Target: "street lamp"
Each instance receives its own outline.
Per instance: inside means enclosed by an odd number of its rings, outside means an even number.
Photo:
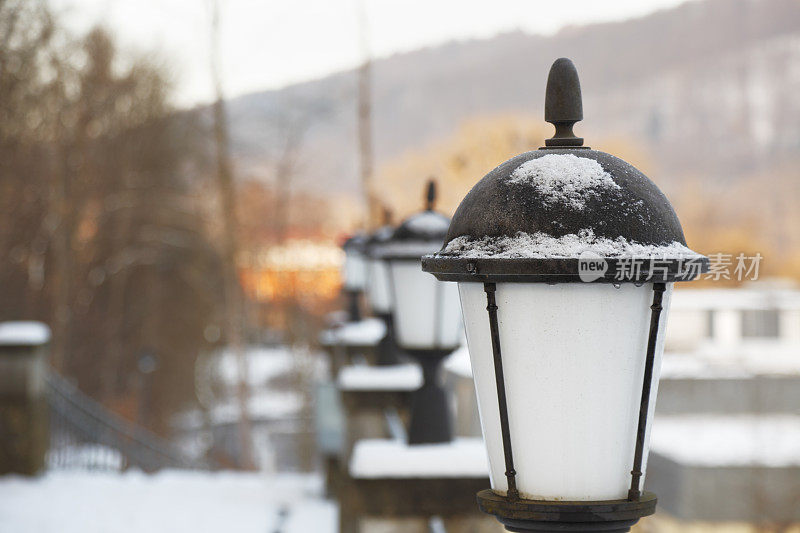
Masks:
[[[379,317],[390,316],[392,306],[388,264],[374,255],[374,249],[390,240],[394,232],[394,228],[386,224],[374,232],[366,242],[367,278],[366,286],[367,290],[367,299],[373,313]]]
[[[345,260],[343,268],[343,276],[344,280],[343,289],[348,299],[348,310],[349,320],[353,322],[358,322],[361,318],[359,303],[360,296],[365,289],[367,281],[367,265],[365,253],[365,246],[368,238],[362,233],[356,233],[345,241],[342,246],[345,253]]]
[[[159,364],[159,359],[155,352],[149,348],[145,348],[140,353],[137,362],[137,369],[139,373],[138,379],[139,383],[139,391],[138,420],[140,424],[146,427],[149,425],[150,419],[152,402],[153,374],[158,368]]]
[[[451,419],[447,397],[439,382],[439,369],[442,359],[459,347],[462,337],[462,322],[457,289],[454,285],[440,282],[420,269],[421,256],[434,252],[441,247],[450,223],[447,217],[434,211],[436,192],[435,182],[431,181],[427,185],[426,205],[424,210],[409,217],[396,229],[391,238],[373,249],[373,255],[385,262],[389,276],[390,298],[396,338],[399,347],[419,362],[423,370],[423,385],[412,397],[409,444],[448,442],[452,439]]]
[[[608,154],[590,149],[571,130],[583,115],[576,67],[566,58],[553,63],[546,86],[545,119],[557,129],[544,148],[518,155],[489,172],[463,199],[453,218],[441,251],[423,258],[423,269],[440,280],[458,283],[485,442],[489,457],[492,489],[478,493],[480,509],[495,516],[511,531],[627,531],[639,518],[655,512],[656,496],[641,490],[664,341],[664,328],[673,282],[691,280],[708,268],[708,259],[687,248],[680,223],[665,195],[644,175],[628,163]]]
[[[381,340],[377,347],[376,365],[390,365],[399,363],[400,357],[394,334],[394,322],[392,314],[392,291],[388,263],[375,255],[374,251],[392,238],[395,230],[388,222],[388,214],[385,225],[375,231],[367,240],[365,248],[367,277],[366,288],[367,300],[374,315],[382,320],[386,326],[386,334]]]

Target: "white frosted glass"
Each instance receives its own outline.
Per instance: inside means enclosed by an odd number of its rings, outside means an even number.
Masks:
[[[399,346],[408,349],[457,349],[461,338],[462,323],[457,284],[438,281],[434,276],[421,271],[421,261],[393,260],[389,263],[394,299],[393,307],[396,338]]]
[[[367,269],[366,257],[362,254],[351,250],[345,253],[344,274],[344,287],[348,290],[364,290],[366,285]]]
[[[501,350],[509,415],[509,423],[517,486],[523,498],[545,500],[602,500],[627,498],[633,461],[653,293],[651,285],[623,284],[619,289],[609,284],[547,284],[498,283],[496,295]],[[481,420],[490,465],[492,489],[504,494],[507,489],[486,295],[482,283],[458,283]],[[668,284],[664,299],[656,354],[643,466],[646,466],[650,427],[654,411],[672,284]]]
[[[374,313],[385,314],[391,312],[391,291],[388,266],[384,261],[376,259],[369,259],[367,265],[367,295],[370,306]]]

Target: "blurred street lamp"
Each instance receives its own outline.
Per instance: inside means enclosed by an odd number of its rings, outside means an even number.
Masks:
[[[381,365],[390,365],[400,363],[400,357],[394,334],[394,322],[392,314],[392,291],[388,263],[374,255],[375,249],[390,240],[395,230],[388,222],[388,215],[387,223],[372,234],[367,241],[365,248],[367,260],[367,278],[366,289],[367,301],[374,315],[384,321],[386,325],[386,334],[377,347],[377,353],[376,364]]]
[[[367,265],[365,251],[365,245],[368,238],[362,233],[357,233],[345,241],[342,247],[345,253],[345,260],[343,270],[343,276],[344,280],[343,289],[348,299],[348,313],[350,321],[355,322],[361,320],[361,315],[359,302],[360,298],[366,287],[367,279]]]
[[[148,375],[152,373],[157,369],[158,365],[158,360],[155,354],[150,350],[145,349],[142,352],[137,362],[137,368],[141,374]]]
[[[139,392],[138,419],[139,423],[145,426],[149,426],[151,412],[153,380],[152,375],[158,368],[159,364],[158,357],[152,349],[146,348],[141,351],[137,360],[137,369],[139,373],[138,381],[139,385]]]
[[[367,265],[367,298],[371,309],[376,316],[382,316],[391,315],[392,303],[392,298],[388,264],[374,255],[375,248],[390,240],[394,232],[394,228],[389,225],[385,225],[377,230],[368,240],[366,245]]]
[[[397,345],[422,365],[424,384],[412,397],[409,444],[448,442],[452,439],[451,419],[446,395],[439,382],[439,367],[444,358],[459,347],[462,337],[462,322],[457,290],[454,285],[441,282],[421,271],[420,266],[421,256],[439,250],[450,223],[447,217],[434,211],[436,192],[435,182],[429,181],[427,189],[425,209],[402,222],[389,240],[374,248],[373,255],[385,262],[389,274],[391,302]]]
[[[441,251],[423,258],[423,269],[442,281],[458,282],[484,437],[489,457],[492,489],[478,493],[480,509],[497,517],[510,531],[626,531],[642,517],[654,513],[657,497],[641,490],[647,459],[649,435],[664,343],[664,327],[674,281],[689,281],[708,268],[708,259],[687,248],[680,223],[665,195],[644,175],[628,163],[608,154],[590,149],[572,133],[573,124],[583,118],[580,87],[575,66],[566,58],[554,62],[547,83],[545,118],[557,130],[544,149],[523,153],[498,166],[473,187],[456,211]]]

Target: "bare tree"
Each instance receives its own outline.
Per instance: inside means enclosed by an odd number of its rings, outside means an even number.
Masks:
[[[188,170],[200,164],[200,140],[184,114],[174,113],[167,103],[169,91],[163,69],[150,58],[121,57],[108,33],[98,28],[77,39],[60,28],[43,0],[0,0],[0,290],[0,320],[33,319],[52,324],[54,365],[86,392],[128,417],[135,418],[138,386],[137,360],[146,348],[159,356],[160,364],[147,387],[157,400],[149,417],[157,430],[167,429],[167,420],[193,398],[192,384],[175,377],[191,372],[197,352],[208,348],[202,330],[216,319],[222,278],[218,253],[211,245]]]
[[[291,112],[287,109],[292,103],[286,103],[284,110],[275,120],[277,137],[280,147],[276,157],[274,168],[275,204],[274,215],[274,234],[277,244],[285,242],[291,222],[290,217],[290,211],[292,203],[291,191],[293,180],[296,175],[301,164],[301,153],[304,137],[311,126],[325,111],[311,105],[305,106],[301,102],[294,103],[298,108],[296,112]]]
[[[230,155],[224,98],[221,79],[219,49],[220,27],[219,6],[217,0],[211,0],[211,72],[215,94],[215,101],[213,107],[213,125],[217,164],[217,181],[221,215],[223,222],[223,248],[225,300],[226,313],[225,322],[225,337],[236,358],[238,374],[239,432],[241,466],[246,469],[254,469],[253,444],[249,408],[248,367],[244,345],[245,306],[244,297],[238,279],[236,261],[238,251],[237,232],[237,217],[232,165]]]
[[[379,216],[380,206],[373,185],[373,163],[372,102],[371,63],[368,34],[368,25],[365,0],[359,0],[358,7],[358,18],[360,45],[363,61],[358,71],[358,103],[357,107],[360,175],[365,204],[365,226],[370,227],[374,217]]]

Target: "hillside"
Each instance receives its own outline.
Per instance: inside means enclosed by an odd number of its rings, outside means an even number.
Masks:
[[[794,158],[800,151],[800,57],[800,3],[795,0],[697,0],[643,18],[565,29],[550,38],[514,32],[486,40],[456,42],[375,61],[374,68],[374,142],[378,166],[405,151],[450,134],[465,118],[508,111],[541,114],[544,86],[549,65],[556,57],[567,56],[574,60],[583,80],[585,120],[578,128],[590,144],[612,137],[623,138],[646,150],[654,172],[667,189],[678,187],[683,176],[696,175],[715,183],[762,172],[778,161]],[[305,189],[357,192],[354,72],[350,71],[280,90],[255,93],[231,100],[229,109],[234,149],[243,175],[269,176],[270,161],[285,149],[285,135],[302,138],[296,185]]]

